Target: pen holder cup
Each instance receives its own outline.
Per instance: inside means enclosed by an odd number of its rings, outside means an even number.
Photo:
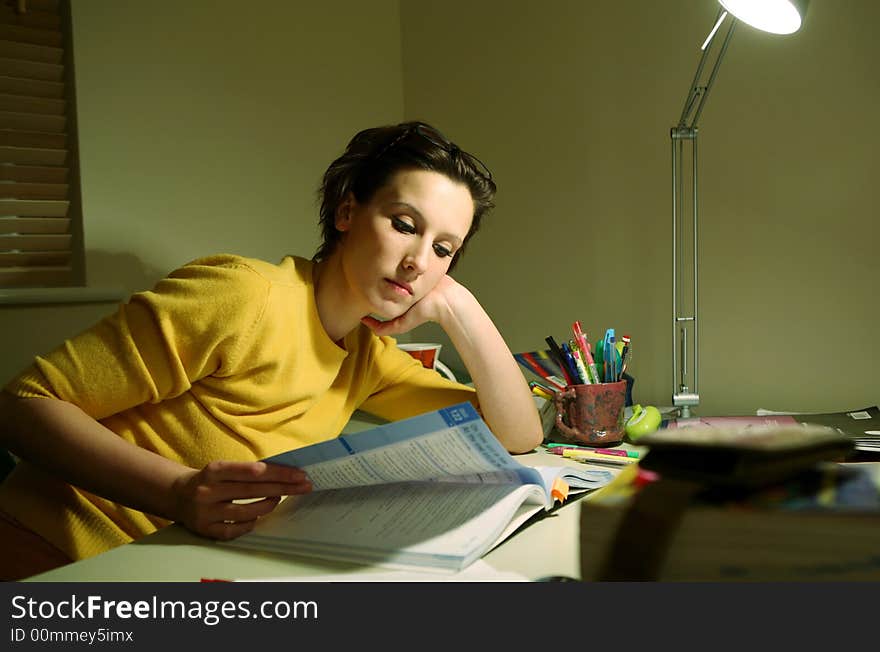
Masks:
[[[569,385],[555,395],[556,413],[556,427],[565,437],[583,445],[599,447],[613,445],[622,442],[625,434],[624,425],[624,410],[627,382],[623,380],[619,382]]]

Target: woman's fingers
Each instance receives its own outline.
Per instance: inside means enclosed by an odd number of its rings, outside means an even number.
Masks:
[[[300,469],[261,462],[248,463],[232,462],[211,462],[204,470],[204,478],[197,489],[196,500],[206,503],[307,493],[311,490],[312,486],[305,473]]]
[[[208,464],[202,471],[203,481],[207,483],[229,481],[235,481],[246,482],[250,481],[267,482],[289,482],[294,483],[299,482],[306,478],[305,472],[300,469],[277,464],[268,464],[264,462],[242,462],[216,461]]]
[[[313,488],[305,473],[300,469],[261,462],[233,462],[219,461],[211,463],[185,480],[185,489],[181,496],[182,503],[189,503],[184,509],[185,517],[181,520],[190,529],[202,535],[224,540],[234,538],[252,529],[258,518],[269,513],[277,506],[282,496],[307,493]]]
[[[241,499],[247,499],[273,497],[301,494],[310,492],[312,488],[311,482],[306,479],[298,482],[222,482],[209,485],[203,485],[197,493],[196,500],[202,503],[210,503],[231,501]]]
[[[223,541],[230,540],[238,537],[251,531],[257,522],[255,519],[250,521],[226,523],[227,522],[215,522],[208,525],[198,533],[204,536]]]
[[[382,321],[370,316],[361,318],[361,322],[373,331],[377,336],[391,336],[400,334],[405,332],[409,329],[402,326],[401,317],[386,321]]]

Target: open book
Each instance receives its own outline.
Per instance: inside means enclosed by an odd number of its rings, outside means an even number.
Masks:
[[[225,545],[401,568],[414,567],[458,572],[503,541],[532,516],[552,508],[557,498],[563,499],[567,493],[597,489],[614,478],[610,471],[562,467],[526,467],[515,460],[501,445],[470,403],[464,403],[274,456],[264,461],[303,468],[315,487],[311,494],[288,497],[269,515],[261,519],[253,531]]]

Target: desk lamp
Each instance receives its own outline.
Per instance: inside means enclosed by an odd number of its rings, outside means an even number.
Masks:
[[[673,331],[672,335],[673,371],[673,406],[680,408],[681,418],[691,417],[691,408],[699,404],[698,377],[698,230],[697,123],[721,63],[738,21],[742,21],[764,31],[779,34],[788,34],[799,30],[809,0],[718,0],[722,6],[708,36],[701,47],[702,53],[693,81],[690,86],[679,121],[671,130],[672,160],[673,236]],[[683,230],[684,192],[683,160],[685,143],[690,143],[691,180],[690,184],[692,221],[689,235]],[[705,66],[717,40],[716,35],[729,14],[733,14],[727,22],[728,28],[712,65],[707,81],[703,81]],[[691,244],[692,259],[689,277],[684,255],[685,235]],[[687,281],[690,281],[691,306],[683,305]],[[688,363],[689,350],[692,363]]]

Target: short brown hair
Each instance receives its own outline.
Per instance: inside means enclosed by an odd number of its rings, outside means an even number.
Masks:
[[[454,267],[471,236],[478,230],[483,216],[494,207],[495,184],[487,167],[476,157],[462,150],[442,135],[438,130],[424,122],[412,121],[389,126],[376,127],[361,131],[352,138],[342,155],[332,162],[324,174],[319,191],[321,202],[319,223],[323,240],[312,260],[327,259],[334,251],[342,235],[335,227],[335,218],[338,207],[351,192],[359,203],[368,203],[377,191],[387,183],[392,175],[403,169],[419,169],[437,172],[468,187],[474,206],[473,221],[463,244],[457,251],[449,269]]]

